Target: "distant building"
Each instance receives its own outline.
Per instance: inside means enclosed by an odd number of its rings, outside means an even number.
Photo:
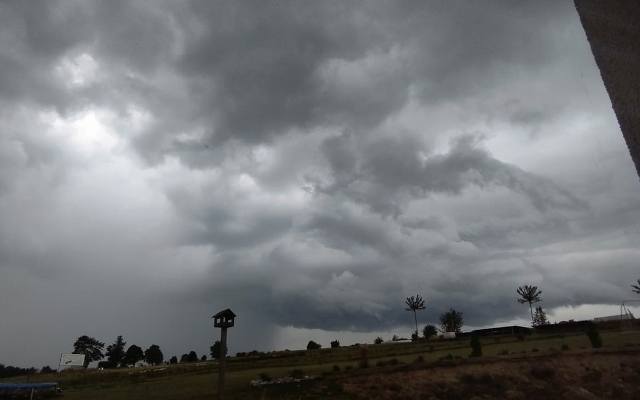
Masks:
[[[530,334],[533,329],[519,326],[503,326],[501,327],[496,327],[481,329],[474,330],[470,332],[466,332],[458,334],[458,337],[481,336],[490,336],[513,335],[523,335]]]
[[[614,321],[625,320],[634,320],[635,318],[632,313],[628,312],[630,313],[625,314],[621,314],[609,316],[599,317],[594,318],[593,321],[597,323],[600,322]]]

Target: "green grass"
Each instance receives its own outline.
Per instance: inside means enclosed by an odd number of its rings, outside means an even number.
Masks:
[[[357,347],[346,347],[313,351],[300,351],[282,352],[256,357],[229,358],[226,385],[227,398],[326,398],[344,398],[333,382],[334,377],[379,370],[376,363],[395,359],[399,363],[409,364],[421,356],[425,363],[431,363],[449,355],[466,359],[470,353],[469,339],[462,340],[393,344],[367,345],[367,353],[370,366],[365,372],[358,367],[362,349]],[[69,400],[90,398],[95,400],[154,399],[162,400],[177,399],[213,399],[217,390],[217,362],[194,364],[182,364],[144,369],[68,371],[62,374],[37,375],[29,378],[33,381],[58,381],[64,389],[64,398]],[[514,337],[481,338],[483,357],[518,357],[562,352],[563,345],[568,346],[568,352],[591,351],[590,343],[585,334],[567,334],[563,335],[532,335],[521,341]],[[249,382],[263,372],[274,378],[286,376],[294,369],[302,369],[306,375],[325,376],[320,384],[295,384],[255,389],[249,387]],[[640,330],[623,332],[615,331],[601,332],[605,349],[639,348],[640,344]],[[333,372],[334,365],[340,366],[340,373]],[[22,378],[14,381],[26,381]]]

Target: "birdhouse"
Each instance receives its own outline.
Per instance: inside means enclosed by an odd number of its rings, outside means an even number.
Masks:
[[[219,328],[226,328],[234,326],[234,320],[236,316],[230,309],[226,309],[219,312],[212,316],[214,320],[214,327]]]

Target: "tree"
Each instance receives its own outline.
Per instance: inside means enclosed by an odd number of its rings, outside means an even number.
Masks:
[[[316,350],[321,348],[322,346],[314,341],[312,340],[308,341],[307,350]]]
[[[374,340],[374,344],[382,344],[384,342],[383,338],[379,337],[378,337]]]
[[[152,344],[144,353],[144,358],[147,363],[151,365],[158,365],[162,363],[164,359],[163,353],[158,345]]]
[[[441,328],[443,332],[454,332],[459,333],[463,324],[463,313],[459,312],[452,308],[450,310],[440,315]]]
[[[197,362],[199,359],[196,352],[192,350],[192,351],[189,352],[187,356],[187,362]]]
[[[428,340],[433,337],[437,335],[437,330],[435,326],[433,325],[426,325],[423,329],[423,335],[426,340]]]
[[[48,366],[43,366],[41,370],[40,369],[40,373],[51,373],[55,372],[51,367],[47,365]]]
[[[637,280],[637,286],[636,284],[632,284],[631,287],[632,287],[632,291],[638,294],[640,294],[640,279]]]
[[[472,351],[470,355],[470,357],[478,357],[482,356],[482,348],[480,340],[478,336],[477,335],[473,335],[470,340],[470,344]]]
[[[416,296],[406,297],[405,303],[407,306],[406,311],[413,311],[414,315],[415,329],[415,333],[417,337],[418,331],[417,316],[416,311],[423,310],[425,309],[424,299],[417,293]]]
[[[332,342],[331,340],[330,346],[331,344],[331,348],[339,348],[340,346],[340,342],[337,340],[333,340]]]
[[[180,358],[180,363],[185,363],[189,362],[189,358],[188,354],[184,353],[186,354],[183,354]]]
[[[541,301],[541,295],[542,291],[538,290],[537,286],[524,285],[517,288],[517,294],[521,297],[516,300],[521,304],[528,303],[530,307],[530,312],[531,316],[532,324],[534,323],[533,307],[532,306],[533,304]]]
[[[136,345],[131,345],[127,350],[121,362],[121,366],[135,365],[139,361],[144,359],[144,354],[143,349]]]
[[[220,355],[221,345],[220,341],[216,340],[214,343],[210,348],[210,354],[213,359],[220,359]]]
[[[546,314],[542,307],[538,306],[535,311],[533,319],[533,327],[537,327],[550,324],[549,323]]]
[[[178,358],[176,356],[172,356],[169,361],[170,364],[177,364],[178,362]]]
[[[106,354],[108,361],[108,365],[115,369],[124,359],[125,353],[124,347],[125,349],[126,342],[124,341],[122,336],[118,336],[115,342],[107,347]]]
[[[83,335],[78,338],[73,345],[74,348],[73,353],[76,354],[84,354],[85,356],[84,366],[86,369],[90,362],[97,361],[101,360],[104,356],[102,352],[105,344],[101,342],[92,337],[86,336],[88,335]]]
[[[203,354],[200,359],[200,361],[204,361],[203,362],[207,360],[207,359],[206,355]]]

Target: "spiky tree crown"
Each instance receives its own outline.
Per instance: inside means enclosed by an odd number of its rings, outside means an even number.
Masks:
[[[521,297],[516,300],[520,303],[535,303],[541,301],[540,294],[541,296],[542,291],[538,290],[537,286],[524,285],[517,288],[517,294]]]
[[[406,297],[405,304],[409,307],[405,310],[410,311],[421,310],[425,309],[424,300],[419,294],[416,294],[416,296],[411,296],[407,298]]]

